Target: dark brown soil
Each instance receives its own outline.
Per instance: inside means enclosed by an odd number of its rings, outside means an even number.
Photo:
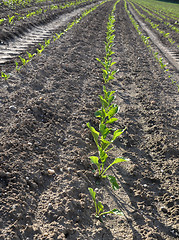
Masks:
[[[128,127],[125,132],[115,143],[114,149],[109,153],[114,157],[123,156],[132,160],[116,166],[111,169],[111,174],[115,175],[120,186],[119,191],[113,191],[107,180],[100,181],[93,175],[95,167],[91,165],[88,157],[97,152],[91,135],[85,123],[89,122],[94,126],[99,125],[93,113],[100,107],[98,95],[102,93],[102,74],[100,64],[96,61],[97,57],[101,59],[104,55],[104,45],[108,17],[115,1],[107,2],[99,7],[71,29],[61,38],[47,47],[41,56],[37,56],[18,73],[13,70],[8,81],[0,79],[0,199],[0,240],[32,240],[58,239],[81,240],[112,240],[168,240],[177,239],[179,235],[177,218],[178,214],[178,158],[179,154],[178,141],[179,126],[178,121],[179,99],[176,86],[172,84],[146,47],[132,25],[124,8],[124,1],[120,0],[116,10],[114,57],[116,63],[115,68],[119,69],[114,80],[109,83],[107,87],[116,91],[115,102],[121,107],[117,116],[119,120],[115,125],[116,128]],[[110,215],[105,217],[103,223],[94,218],[95,209],[88,191],[88,186],[96,190],[98,199],[104,204],[106,210],[117,208],[123,211],[124,216]]]

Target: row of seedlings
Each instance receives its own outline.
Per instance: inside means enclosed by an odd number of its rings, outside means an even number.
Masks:
[[[104,179],[102,178],[107,178],[110,182],[114,191],[115,190],[120,189],[115,177],[107,174],[107,170],[115,164],[123,162],[128,160],[121,157],[115,158],[112,163],[109,163],[108,156],[109,151],[113,149],[112,145],[116,138],[117,138],[127,129],[119,129],[114,131],[111,126],[115,122],[118,120],[115,115],[118,111],[119,107],[113,103],[115,91],[107,91],[107,84],[110,80],[114,79],[114,75],[116,72],[116,70],[112,70],[112,66],[116,63],[112,61],[112,56],[114,53],[112,49],[115,36],[114,31],[115,33],[114,26],[115,18],[114,11],[116,10],[116,6],[120,0],[118,0],[114,5],[111,13],[109,16],[107,26],[107,33],[105,45],[105,50],[106,56],[105,54],[104,60],[97,59],[102,65],[103,78],[104,82],[103,89],[103,95],[100,95],[99,97],[101,104],[101,108],[95,112],[95,116],[99,119],[99,130],[95,129],[88,121],[87,125],[94,139],[94,141],[97,147],[98,156],[90,156],[91,163],[96,165],[98,173],[99,178]],[[122,212],[115,208],[109,211],[104,211],[104,207],[102,203],[96,200],[96,192],[92,188],[88,188],[89,191],[94,203],[96,214],[95,212],[95,217],[102,221],[101,217],[107,214],[122,214]]]
[[[26,13],[22,15],[16,12],[15,13],[13,16],[7,15],[9,16],[0,19],[0,24],[1,24],[6,21],[8,21],[10,25],[11,24],[16,23],[16,21],[20,21],[20,20],[32,17],[36,15],[44,14],[48,11],[50,11],[50,12],[58,9],[62,9],[69,8],[73,6],[77,6],[82,3],[88,2],[90,0],[75,0],[77,1],[70,2],[64,3],[66,4],[55,5],[53,4],[49,6],[46,8],[38,8],[37,10],[30,12],[29,11]]]
[[[127,13],[133,25],[137,31],[144,43],[147,47],[152,53],[155,58],[159,63],[161,67],[164,71],[165,72],[169,72],[169,69],[167,67],[167,63],[166,65],[163,61],[163,58],[158,56],[159,53],[153,51],[149,41],[150,37],[145,36],[139,28],[139,24],[137,23],[128,9],[127,6],[126,0],[124,0],[124,6]],[[176,85],[178,89],[178,93],[179,91],[179,84],[174,80],[173,80],[171,75],[169,74],[168,73],[168,78],[171,79],[172,84],[176,84]]]
[[[145,7],[152,11],[156,14],[165,19],[167,18],[170,22],[170,20],[175,20],[175,24],[178,25],[179,23],[176,21],[178,21],[178,17],[173,13],[171,12],[170,8],[167,7],[163,8],[162,7],[158,5],[159,6],[154,5],[151,1],[146,1],[142,2],[141,0],[140,4],[141,4]],[[139,3],[139,1],[136,2]]]
[[[146,8],[141,5],[140,4],[130,0],[130,2],[133,2],[134,3],[145,12],[153,18],[156,19],[167,26],[171,28],[171,30],[176,31],[174,32],[179,32],[179,28],[178,28],[169,22],[165,21],[164,20],[164,16],[163,18],[156,15],[156,13],[154,14],[150,11],[152,10],[148,11],[150,10]]]
[[[39,55],[41,55],[43,51],[44,51],[46,47],[50,45],[51,41],[51,39],[46,39],[44,44],[40,44],[39,42],[40,48],[37,48],[37,53],[32,54],[27,51],[28,58],[26,59],[20,56],[19,57],[21,61],[22,64],[20,66],[19,63],[16,61],[15,60],[16,71],[20,71],[22,67],[23,66],[24,66],[34,57],[38,54]],[[57,33],[53,36],[53,40],[56,41],[58,39],[69,30],[74,26],[72,25],[78,24],[81,20],[82,18],[86,16],[91,12],[95,10],[97,10],[95,9],[109,0],[105,0],[101,2],[88,10],[84,11],[81,15],[80,17],[68,24],[68,25],[64,31],[59,34]],[[7,74],[3,71],[1,71],[1,76],[4,80],[8,80],[10,76],[10,74]]]
[[[151,21],[151,19],[147,17],[147,16],[143,14],[135,7],[133,3],[130,2],[130,3],[135,11],[143,18],[145,19],[145,21],[149,23],[153,29],[155,29],[172,44],[176,43],[175,42],[175,40],[173,40],[169,35],[171,34],[167,32],[167,34],[163,29],[162,31],[159,27],[159,24],[157,24]]]

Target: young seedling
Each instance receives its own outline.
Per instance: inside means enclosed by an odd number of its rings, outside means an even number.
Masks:
[[[115,19],[113,13],[109,16],[109,20],[107,26],[107,33],[105,45],[106,56],[104,57],[104,61],[103,61],[98,58],[95,59],[100,62],[104,68],[102,68],[103,74],[104,83],[106,83],[113,79],[114,79],[114,74],[118,71],[116,70],[112,71],[111,68],[116,62],[113,62],[111,56],[115,53],[112,50],[113,43],[115,38],[115,35],[112,33],[116,30],[114,30],[114,25]]]
[[[106,138],[109,133],[111,133],[112,129],[107,127],[105,124],[101,123],[99,126],[99,132],[93,127],[91,126],[89,122],[88,121],[87,126],[91,132],[99,152],[101,148],[104,151],[109,151],[108,149],[111,144],[126,130],[126,128],[122,129],[119,129],[113,132],[111,139],[109,139],[109,136],[107,141]]]
[[[13,22],[13,18],[14,20],[15,16],[10,17],[8,14],[9,23],[12,24]]]
[[[102,203],[101,202],[96,200],[96,193],[92,188],[88,188],[89,191],[94,203],[95,209],[95,217],[101,221],[102,223],[102,221],[101,217],[105,215],[110,214],[123,215],[123,213],[117,209],[116,208],[108,211],[104,212],[104,207]]]
[[[3,80],[6,80],[7,81],[10,76],[10,74],[5,74],[2,70],[1,72],[1,77],[5,79]]]
[[[115,38],[115,35],[113,34],[115,30],[114,31],[114,26],[115,18],[113,13],[116,7],[116,5],[115,5],[111,14],[108,19],[109,19],[107,25],[107,33],[105,45],[106,56],[104,57],[104,61],[103,61],[98,58],[95,59],[102,64],[104,68],[102,68],[103,74],[104,83],[106,83],[113,79],[114,79],[114,75],[117,71],[118,70],[112,71],[111,68],[116,62],[113,62],[111,57],[114,53],[112,50],[113,43]]]
[[[39,43],[39,44],[41,48],[42,49],[38,49],[37,47],[37,51],[39,55],[44,51],[45,47],[45,46]]]
[[[65,34],[63,32],[59,34],[55,33],[56,37],[54,36],[53,35],[54,41],[55,41],[61,37],[61,35]]]
[[[29,60],[33,58],[35,55],[36,54],[32,54],[27,51],[26,52],[29,58]]]
[[[96,165],[98,170],[98,174],[100,178],[108,178],[114,190],[119,189],[119,187],[115,178],[115,177],[107,175],[106,176],[106,171],[115,164],[127,161],[129,160],[121,157],[117,158],[110,164],[106,167],[105,167],[107,160],[108,156],[107,152],[111,150],[114,147],[110,147],[110,146],[116,139],[118,137],[126,130],[124,129],[119,129],[115,131],[114,132],[112,136],[111,140],[106,140],[107,135],[111,132],[111,129],[107,128],[105,124],[100,124],[100,132],[96,131],[95,128],[90,125],[90,123],[87,123],[87,125],[91,132],[95,142],[98,149],[98,153],[99,157],[95,156],[91,156],[89,157],[92,163]]]
[[[17,61],[15,61],[16,69],[17,73],[19,70],[20,72],[21,66],[19,68],[19,65]]]
[[[51,40],[49,39],[47,40],[45,40],[45,47],[47,47],[49,45]]]
[[[26,60],[26,59],[21,57],[20,55],[19,57],[23,65],[26,65],[29,61],[30,60]]]
[[[0,19],[0,24],[4,22],[5,20],[5,18],[1,18],[3,19]]]

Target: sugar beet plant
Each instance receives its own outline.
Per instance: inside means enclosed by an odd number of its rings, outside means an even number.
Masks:
[[[107,33],[105,45],[105,50],[106,56],[105,54],[104,60],[96,59],[101,63],[104,68],[102,68],[104,85],[103,88],[103,95],[98,95],[101,103],[101,108],[96,111],[95,115],[99,120],[99,130],[96,130],[88,121],[87,126],[90,130],[97,148],[98,152],[98,156],[91,156],[89,157],[92,163],[96,165],[99,178],[108,178],[111,184],[113,189],[116,190],[120,188],[117,182],[115,177],[107,174],[107,170],[115,164],[123,162],[128,160],[121,157],[116,157],[110,164],[108,158],[108,152],[113,149],[112,143],[127,129],[120,129],[114,130],[109,126],[118,120],[115,115],[118,111],[119,107],[113,103],[115,91],[108,91],[106,86],[109,81],[113,79],[116,72],[116,70],[112,70],[112,66],[116,63],[112,61],[112,56],[114,53],[112,49],[115,37],[114,30],[115,15],[114,14],[118,1],[114,5],[113,9],[108,19],[107,28]],[[96,201],[96,192],[91,188],[89,188],[90,193],[94,202],[95,207],[96,211],[96,217],[100,219],[101,216],[105,214],[114,213],[121,214],[120,210],[114,209],[108,212],[104,212],[102,203]]]
[[[113,209],[108,211],[104,211],[104,207],[102,203],[99,201],[97,201],[96,197],[96,193],[92,188],[88,188],[89,191],[94,203],[96,213],[95,216],[97,218],[102,222],[102,221],[101,217],[107,214],[112,214],[123,215],[123,213],[117,209]]]
[[[108,178],[112,185],[113,189],[118,189],[119,187],[116,181],[115,177],[106,175],[106,171],[115,164],[122,162],[127,161],[126,159],[119,157],[114,159],[112,163],[107,165],[108,153],[113,148],[112,145],[115,140],[126,130],[124,129],[119,129],[114,131],[109,125],[113,123],[118,120],[118,119],[113,116],[118,112],[119,107],[115,104],[113,104],[114,96],[115,91],[107,91],[106,86],[103,86],[103,96],[101,95],[99,96],[101,104],[101,108],[95,112],[95,116],[100,119],[99,128],[98,132],[94,127],[92,127],[88,121],[87,126],[90,130],[93,137],[98,150],[98,156],[90,156],[91,162],[97,166],[99,177],[104,178]],[[114,54],[112,48],[115,36],[114,31],[114,26],[115,18],[114,13],[116,6],[119,1],[117,1],[114,5],[112,12],[108,19],[107,28],[107,33],[105,45],[106,56],[104,57],[104,61],[97,59],[104,67],[105,69],[102,68],[103,74],[103,79],[105,84],[109,82],[113,78],[116,71],[111,71],[111,67],[116,63],[112,61],[112,54]]]
[[[97,59],[102,65],[105,68],[102,68],[103,73],[103,77],[104,83],[106,83],[113,79],[114,79],[114,75],[116,72],[116,70],[112,71],[111,67],[116,63],[112,61],[112,57],[111,56],[115,53],[112,51],[113,41],[114,43],[115,34],[113,34],[115,30],[114,29],[114,24],[115,20],[114,11],[116,7],[116,5],[115,5],[111,14],[109,17],[109,20],[107,24],[107,34],[106,38],[105,47],[106,56],[104,57],[104,61],[103,61],[98,58]]]
[[[115,158],[111,164],[107,164],[108,156],[108,152],[113,148],[112,146],[113,142],[127,129],[118,129],[114,131],[113,129],[109,127],[110,125],[111,124],[118,120],[118,119],[113,116],[118,112],[118,106],[114,104],[112,104],[112,100],[114,99],[114,94],[113,96],[114,91],[106,91],[106,87],[104,85],[103,89],[104,93],[104,97],[100,96],[101,104],[102,105],[100,109],[95,112],[95,116],[100,119],[99,127],[99,131],[98,131],[93,127],[92,127],[88,121],[87,126],[90,130],[93,137],[98,150],[98,156],[90,156],[90,158],[91,162],[97,166],[99,177],[104,178],[108,178],[114,190],[119,189],[119,185],[118,185],[116,180],[114,176],[106,175],[106,171],[115,164],[126,161],[128,160],[120,157],[116,158]]]

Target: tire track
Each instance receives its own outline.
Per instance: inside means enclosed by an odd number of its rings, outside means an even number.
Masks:
[[[177,52],[170,51],[167,47],[165,47],[159,39],[156,34],[155,34],[147,27],[145,23],[140,20],[136,15],[134,11],[131,7],[129,3],[128,4],[128,8],[131,13],[136,21],[137,21],[141,28],[147,33],[151,40],[162,53],[175,68],[177,71],[178,73],[179,71],[179,53]]]
[[[67,22],[68,22],[73,18],[78,15],[82,12],[95,5],[97,3],[93,3],[85,7],[80,8],[73,11],[74,12],[64,14],[57,19],[45,25],[41,26],[34,27],[24,35],[20,37],[15,37],[14,40],[6,44],[0,45],[0,64],[4,64],[10,61],[15,57],[16,57],[22,53],[26,50],[31,46],[35,45],[37,43],[41,42],[46,38],[50,38],[53,32],[60,27],[65,26]]]

